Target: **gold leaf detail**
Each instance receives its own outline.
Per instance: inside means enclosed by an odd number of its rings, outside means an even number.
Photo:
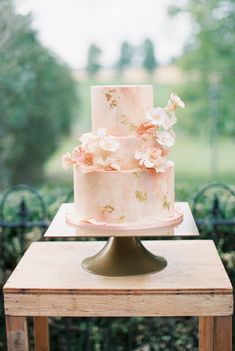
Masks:
[[[111,213],[114,211],[114,207],[110,205],[105,205],[105,206],[101,208],[101,212],[104,214]]]
[[[138,171],[134,171],[132,174],[136,177],[138,178],[140,176],[140,172]]]
[[[135,130],[136,128],[136,126],[132,123],[130,122],[128,126],[130,132]]]
[[[111,108],[117,107],[117,101],[116,100],[112,100],[110,104],[110,108],[113,109]]]
[[[128,117],[126,115],[122,115],[121,118],[121,123],[122,125],[127,127],[128,128],[130,132],[135,130],[136,128],[136,127],[133,123],[129,121]]]
[[[111,101],[112,95],[115,91],[115,89],[112,89],[108,90],[105,94],[106,98],[109,103],[110,99]]]
[[[122,223],[125,221],[125,216],[123,215],[121,216],[120,216],[118,220]]]
[[[121,124],[126,125],[128,124],[128,117],[126,115],[122,115],[121,118]]]
[[[108,92],[105,93],[105,95],[108,102],[111,98],[112,97],[110,93]]]
[[[163,200],[163,209],[168,209],[169,211],[170,207],[170,203],[167,199],[166,195],[164,195]]]
[[[145,202],[147,199],[147,192],[137,191],[136,190],[135,195],[136,197],[139,202]]]

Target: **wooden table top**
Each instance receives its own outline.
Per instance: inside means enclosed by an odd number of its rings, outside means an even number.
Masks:
[[[199,234],[198,230],[193,217],[189,204],[186,202],[176,202],[176,206],[177,206],[183,211],[184,217],[183,222],[174,228],[164,229],[156,229],[124,231],[110,231],[102,229],[103,230],[92,230],[88,228],[74,228],[68,225],[65,219],[65,215],[73,212],[73,203],[65,203],[61,205],[58,211],[50,225],[44,235],[46,237],[96,237],[119,236],[162,236],[166,237],[177,236],[198,236]]]
[[[209,293],[227,294],[232,292],[232,287],[216,249],[212,240],[178,240],[146,241],[142,242],[153,253],[165,257],[168,263],[167,267],[161,272],[143,276],[115,277],[105,277],[92,274],[82,269],[81,262],[84,258],[95,254],[103,247],[104,242],[91,241],[81,242],[38,242],[31,244],[4,287],[4,293],[16,292],[25,293],[54,293],[69,294],[74,292],[79,294],[90,293],[102,294],[109,293],[125,294],[132,293],[176,294],[181,292],[202,294]]]

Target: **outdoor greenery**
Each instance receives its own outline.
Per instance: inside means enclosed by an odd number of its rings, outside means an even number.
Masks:
[[[32,183],[43,179],[43,164],[55,150],[62,135],[68,134],[76,102],[76,86],[72,80],[69,69],[39,43],[36,33],[30,27],[30,17],[16,15],[11,0],[0,0],[0,126],[0,186],[5,186],[18,182]]]
[[[91,44],[88,50],[87,64],[86,69],[88,73],[90,76],[94,76],[100,69],[102,67],[100,61],[100,57],[102,53],[102,51],[99,47],[94,44]]]
[[[148,38],[147,40],[146,38],[143,44],[143,50],[144,54],[143,61],[143,67],[151,74],[153,73],[157,66],[157,63],[155,55],[153,42]]]
[[[214,133],[230,135],[235,135],[235,110],[232,102],[234,98],[235,86],[235,82],[234,78],[235,74],[235,4],[234,0],[214,0],[210,1],[204,0],[199,1],[195,0],[186,0],[182,6],[182,1],[175,1],[168,11],[173,15],[176,15],[183,12],[188,14],[192,23],[192,34],[190,39],[185,48],[185,53],[179,58],[178,63],[187,74],[188,78],[182,93],[185,99],[190,101],[192,115],[187,129],[192,133],[203,133],[203,131],[208,131],[209,125],[212,119],[215,128]]]
[[[102,53],[106,50],[93,43],[88,48],[85,78],[76,82],[71,77],[71,70],[55,55],[41,45],[36,32],[31,28],[31,17],[16,14],[13,0],[0,0],[0,203],[5,189],[9,186],[20,182],[36,185],[47,207],[47,220],[51,220],[62,202],[72,201],[71,194],[73,188],[71,171],[65,172],[61,165],[61,156],[77,145],[80,134],[91,130],[90,86],[98,84],[133,84],[124,74],[131,68],[144,71],[146,75],[136,79],[134,84],[153,84],[155,96],[155,106],[165,106],[171,92],[176,92],[186,103],[186,109],[178,111],[178,122],[174,128],[177,136],[176,144],[169,157],[176,163],[176,201],[189,201],[192,206],[194,194],[204,185],[211,182],[223,182],[234,188],[235,182],[234,146],[235,124],[234,94],[235,90],[235,0],[175,0],[169,8],[169,16],[188,15],[192,25],[190,38],[181,56],[171,63],[182,75],[180,80],[165,82],[156,81],[156,69],[161,69],[152,39],[147,38],[137,46],[124,39],[120,46],[120,52],[113,66],[113,76],[109,79],[102,75]],[[119,351],[133,350],[138,351],[173,351],[197,350],[197,320],[192,318],[158,319],[137,317],[139,318],[103,318],[51,319],[51,342],[52,350]],[[20,236],[21,228],[3,231],[0,227],[0,283],[4,283],[22,255]],[[234,228],[223,226],[217,228],[218,232],[215,237],[213,227],[209,224],[201,228],[201,239],[214,239],[222,259],[232,281],[235,281],[235,261]],[[17,216],[19,202],[22,198],[13,194],[5,214],[9,221],[14,221]],[[24,249],[32,241],[41,240],[41,233],[38,227],[24,233]],[[26,202],[30,209],[30,215],[34,220],[41,219],[37,201],[29,197]],[[4,350],[5,344],[3,305],[1,295],[0,306],[0,350]],[[202,217],[208,215],[208,204],[205,198],[201,213]],[[228,211],[224,206],[224,216],[234,217],[234,206]]]

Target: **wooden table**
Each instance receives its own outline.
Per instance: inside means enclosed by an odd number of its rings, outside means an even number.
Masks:
[[[27,316],[34,316],[35,340],[36,351],[45,351],[49,349],[48,342],[48,335],[47,316],[93,316],[97,317],[114,316],[195,316],[199,316],[200,344],[200,351],[232,351],[232,345],[232,287],[217,252],[213,242],[209,240],[165,240],[163,241],[144,241],[144,245],[152,252],[156,252],[167,258],[168,266],[159,273],[139,276],[123,277],[107,277],[91,274],[81,268],[81,262],[85,257],[94,255],[105,244],[101,242],[38,242],[31,245],[10,277],[4,287],[4,295],[8,348],[9,351],[19,351],[28,350]]]

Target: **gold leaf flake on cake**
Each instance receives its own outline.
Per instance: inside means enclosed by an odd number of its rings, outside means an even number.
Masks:
[[[164,195],[163,200],[163,206],[162,204],[163,208],[164,209],[168,209],[169,211],[170,207],[170,203],[167,199],[167,197],[168,196]]]
[[[139,178],[137,177],[140,177],[140,171],[135,171],[132,173],[135,177]]]
[[[130,122],[128,126],[130,132],[135,131],[136,127],[133,123]]]
[[[126,125],[127,125],[129,121],[127,116],[126,115],[122,115],[121,118],[121,124]]]
[[[121,118],[121,124],[129,129],[129,131],[133,131],[137,128],[136,127],[133,123],[129,121],[129,119],[126,115],[122,115]]]
[[[123,223],[125,220],[125,216],[123,215],[118,218],[119,222]]]
[[[136,190],[135,195],[136,197],[139,202],[145,202],[147,199],[147,192],[137,191]]]
[[[115,108],[113,107],[117,107],[117,101],[116,100],[112,100],[110,104],[110,109]]]
[[[114,207],[110,205],[106,205],[103,207],[101,207],[101,211],[103,214],[112,213],[114,211]]]
[[[112,98],[112,95],[115,91],[115,89],[111,89],[106,92],[105,93],[106,100],[109,102]]]

